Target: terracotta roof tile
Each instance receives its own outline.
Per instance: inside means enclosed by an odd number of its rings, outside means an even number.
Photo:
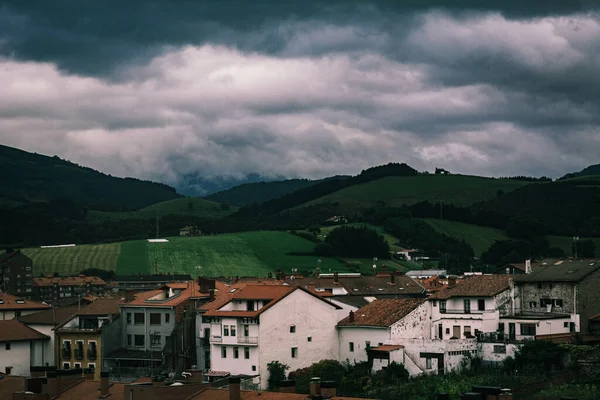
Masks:
[[[76,313],[78,315],[114,315],[120,313],[119,306],[125,302],[119,298],[98,298],[90,304],[86,306],[80,308]]]
[[[369,350],[378,351],[382,351],[389,352],[398,350],[404,348],[404,346],[400,345],[379,345],[381,346],[373,347],[369,348]]]
[[[53,310],[52,309],[48,309],[24,316],[18,317],[19,321],[28,325],[60,325],[66,322],[78,311],[79,307],[77,306],[69,306],[65,307],[58,307]]]
[[[193,297],[208,297],[208,293],[200,293],[198,284],[194,281],[190,281],[182,284],[186,285],[185,287],[177,285],[177,288],[171,287],[167,284],[160,289],[153,290],[136,293],[133,300],[121,306],[163,307],[175,307],[189,300]],[[152,298],[156,297],[166,292],[169,288],[175,290],[180,290],[180,293],[169,299],[159,300],[152,300]]]
[[[282,285],[282,281],[274,281],[270,280],[262,281],[255,280],[239,281],[237,283],[227,284],[218,280],[215,283],[215,300],[205,302],[196,309],[199,311],[213,311],[220,308],[229,302],[237,291],[244,288],[249,285]]]
[[[392,299],[376,300],[354,312],[354,321],[350,323],[350,316],[346,317],[337,324],[339,326],[365,326],[388,327],[400,320],[426,301],[426,299],[416,299],[405,298],[401,299]]]
[[[89,283],[92,285],[98,285],[102,286],[106,284],[106,282],[100,278],[95,276],[72,276],[68,277],[33,277],[33,286],[42,287],[53,286],[55,283],[59,286],[81,286],[85,285]]]
[[[83,400],[96,400],[100,398],[100,382],[96,381],[87,381],[85,380],[63,391],[56,397],[53,399],[60,400],[72,399]],[[124,384],[111,382],[109,386],[109,395],[106,399],[115,400],[124,400]]]
[[[48,309],[52,306],[45,304],[41,303],[20,297],[14,296],[7,293],[0,293],[0,311],[17,310],[39,310]]]
[[[385,294],[418,295],[425,293],[425,288],[411,278],[405,275],[395,275],[393,284],[390,273],[373,276],[339,277],[336,282],[334,278],[322,278],[312,277],[300,279],[288,280],[288,283],[297,284],[306,288],[313,284],[316,289],[342,287],[351,295],[360,295],[360,296]]]
[[[42,340],[49,339],[49,337],[31,328],[17,320],[8,320],[0,321],[0,342],[18,341],[31,340]]]
[[[5,399],[9,400],[12,399],[12,394],[15,392],[23,391],[25,386],[25,380],[23,377],[9,376],[2,376],[2,379],[0,379],[0,399]]]
[[[305,394],[287,393],[262,391],[262,392],[243,390],[240,391],[240,400],[307,400],[308,396]],[[228,389],[218,389],[208,388],[188,398],[187,400],[230,400]],[[334,396],[328,400],[370,400],[365,398],[360,399],[351,397],[341,396]]]
[[[455,285],[451,287],[448,286],[441,290],[431,297],[433,299],[448,299],[454,297],[492,297],[508,289],[509,288],[510,275],[473,275],[456,281]]]

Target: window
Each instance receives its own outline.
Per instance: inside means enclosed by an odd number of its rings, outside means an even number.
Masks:
[[[152,346],[159,346],[161,343],[161,336],[159,335],[150,335],[151,343]]]
[[[349,350],[350,352],[354,352],[354,344],[353,342],[349,342]]]
[[[134,322],[136,325],[140,325],[145,323],[145,314],[143,313],[135,313],[134,316]]]
[[[234,347],[233,355],[234,359],[240,358],[239,357],[239,349],[238,347]]]
[[[295,325],[291,325],[289,328],[290,333],[295,333],[296,331],[296,327]]]
[[[221,353],[222,358],[227,358],[227,351],[226,346],[223,346],[221,351],[222,355]]]
[[[249,359],[250,357],[250,351],[249,347],[244,347],[244,357],[245,359]]]
[[[70,362],[63,362],[63,369],[70,369]]]
[[[440,313],[446,313],[446,300],[440,300]]]
[[[494,345],[494,353],[499,354],[506,354],[506,345]]]
[[[165,323],[170,323],[170,315],[171,314],[167,313],[165,315]]]
[[[298,348],[296,347],[292,347],[291,350],[291,357],[293,358],[297,358],[298,356]]]
[[[312,337],[310,336],[306,338],[308,339],[307,340],[308,342],[312,342]]]
[[[132,336],[131,334],[127,334],[127,344],[128,346],[132,346]]]
[[[231,336],[236,336],[236,331],[237,327],[235,325],[231,325],[233,326],[230,326],[230,332]]]
[[[137,347],[143,347],[145,344],[145,336],[143,335],[134,335],[134,345]]]
[[[437,307],[437,302],[438,301],[434,300],[432,302],[433,307]]]
[[[501,332],[505,332],[505,327],[504,323],[499,323],[498,326],[498,331]]]
[[[432,359],[430,358],[426,358],[426,369],[432,369]]]
[[[7,375],[11,375],[12,369],[14,367],[7,367],[9,366],[5,367],[5,374]]]
[[[131,313],[127,313],[127,324],[131,324],[132,320],[132,315]]]
[[[537,302],[533,301],[529,302],[529,307],[532,308],[536,308],[537,306]]]
[[[563,326],[564,328],[568,328],[569,326],[569,322],[564,322]]]
[[[5,345],[5,350],[11,350],[11,344],[10,342],[6,342]]]
[[[464,299],[464,311],[467,315],[468,314],[471,312],[471,300],[469,299]]]
[[[96,364],[94,363],[88,363],[88,364],[87,368],[90,369],[95,370],[96,366]]]
[[[526,336],[535,336],[536,334],[536,325],[534,324],[521,324],[520,327],[521,331],[521,335]]]
[[[245,325],[243,326],[244,336],[248,337],[246,336],[249,336],[249,327],[248,325]]]
[[[554,306],[558,307],[562,307],[563,305],[563,300],[561,299],[554,299]]]
[[[478,299],[478,310],[480,311],[484,311],[485,309],[485,299]]]
[[[74,368],[76,369],[80,369],[81,367],[81,363],[74,363]]]
[[[223,328],[223,336],[229,336],[229,327],[228,325],[224,325]]]
[[[257,369],[255,365],[252,366],[252,371],[256,371],[256,369]]]
[[[538,289],[542,289],[542,283],[538,283],[537,285]]]
[[[150,316],[150,325],[160,325],[161,323],[161,314],[159,313],[151,313]]]
[[[365,341],[365,348],[367,349],[371,347],[370,345],[370,341]]]
[[[20,317],[21,315],[21,311],[15,311],[14,313],[15,317]]]
[[[469,326],[464,326],[464,336],[466,337],[470,337],[471,335],[471,327]]]

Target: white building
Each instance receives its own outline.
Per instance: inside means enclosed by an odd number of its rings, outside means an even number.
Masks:
[[[46,348],[49,344],[49,337],[34,330],[16,320],[10,320],[8,321],[0,321],[0,372],[10,375],[15,375],[28,376],[30,371],[30,366],[42,366],[47,365],[44,357],[47,353]]]
[[[336,323],[342,316],[340,307],[303,288],[285,285],[248,285],[230,293],[225,303],[204,313],[202,317],[203,327],[209,324],[210,328],[201,328],[202,338],[209,334],[211,369],[208,375],[228,373],[232,375],[260,376],[261,387],[266,388],[268,376],[267,364],[274,360],[289,365],[290,370],[306,367],[323,359],[338,359]]]
[[[43,310],[50,309],[50,306],[44,303],[37,302],[24,298],[15,296],[5,293],[0,292],[0,320],[11,320],[17,317],[28,315]]]

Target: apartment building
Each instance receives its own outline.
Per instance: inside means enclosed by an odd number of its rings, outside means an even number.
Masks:
[[[192,280],[191,275],[175,274],[160,274],[144,275],[141,274],[137,275],[116,275],[113,282],[113,291],[130,291],[128,290],[137,291],[145,291],[158,288],[170,282],[188,282]]]
[[[247,285],[241,289],[233,288],[225,300],[216,304],[206,303],[210,309],[202,313],[201,334],[205,339],[209,334],[211,371],[206,375],[214,374],[218,376],[234,375],[259,376],[261,388],[266,388],[268,375],[267,363],[276,360],[289,365],[291,370],[309,366],[313,363],[328,358],[337,358],[337,333],[334,326],[342,316],[340,312],[341,308],[312,292],[301,287],[285,285]]]
[[[30,297],[32,294],[32,279],[33,261],[19,250],[7,250],[4,254],[0,254],[0,292],[8,293],[13,295]]]
[[[59,277],[54,277],[50,276],[33,278],[33,298],[42,301],[55,304],[61,303],[72,299],[75,300],[82,298],[88,295],[100,296],[104,295],[105,291],[106,282],[99,277],[93,276],[77,275],[79,276]]]

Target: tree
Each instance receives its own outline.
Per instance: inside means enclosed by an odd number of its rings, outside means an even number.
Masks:
[[[385,238],[373,230],[365,227],[353,227],[343,226],[331,231],[325,240],[331,247],[334,255],[345,257],[370,258],[370,257],[389,258],[389,246]]]
[[[314,252],[319,256],[328,257],[333,255],[333,250],[332,246],[328,243],[319,243],[314,246]]]
[[[344,367],[340,362],[336,360],[326,359],[313,364],[311,368],[311,375],[314,377],[319,377],[323,380],[331,381],[335,381],[338,386],[341,383],[346,371]]]
[[[577,246],[577,250],[576,254],[578,258],[594,258],[595,254],[596,246],[593,240],[587,239],[588,240],[574,241],[573,246]]]
[[[96,268],[89,268],[80,272],[80,274],[87,276],[96,276],[100,278],[105,281],[109,281],[113,279],[115,275],[114,271],[111,270],[109,271]]]
[[[384,384],[388,384],[388,385],[397,383],[399,381],[405,381],[409,379],[410,374],[403,365],[398,363],[394,361],[385,368],[377,372],[377,378]]]
[[[286,380],[286,372],[289,368],[289,365],[283,364],[278,361],[272,361],[266,365],[269,372],[268,385],[269,390],[274,390],[279,388],[281,381]]]

